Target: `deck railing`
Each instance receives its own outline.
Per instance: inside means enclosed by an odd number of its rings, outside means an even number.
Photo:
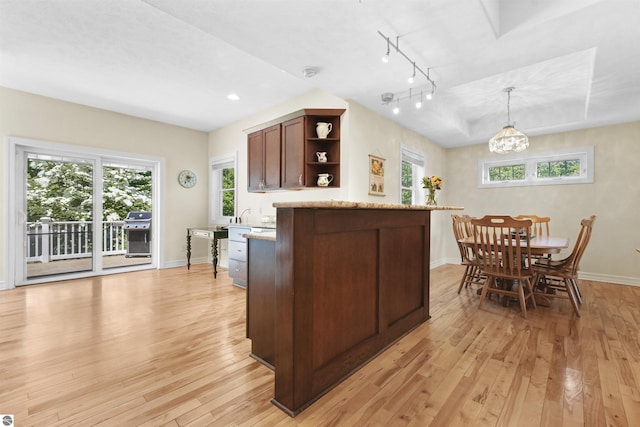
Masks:
[[[93,223],[89,221],[53,221],[49,218],[41,218],[40,222],[27,222],[27,262],[47,262],[57,260],[91,257],[93,250],[93,236],[92,229]],[[126,253],[126,233],[123,226],[125,221],[107,221],[102,223],[102,255],[118,255]]]

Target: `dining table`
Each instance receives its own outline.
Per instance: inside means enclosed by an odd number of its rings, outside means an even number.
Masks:
[[[534,236],[529,240],[532,256],[544,256],[561,253],[560,251],[569,247],[569,238],[560,236],[546,236]],[[538,305],[545,306],[550,306],[550,299],[544,295],[544,292],[539,290],[534,289],[534,296]],[[473,235],[459,240],[465,246],[473,247],[475,241]],[[504,299],[502,303],[506,305],[508,300]],[[526,240],[522,240],[521,244],[526,244]]]
[[[532,256],[541,255],[550,255],[560,253],[561,250],[569,247],[569,237],[553,236],[535,236],[530,239],[530,245]],[[460,242],[466,246],[473,246],[474,242],[474,236],[470,236],[460,240]],[[524,239],[521,243],[525,243]]]

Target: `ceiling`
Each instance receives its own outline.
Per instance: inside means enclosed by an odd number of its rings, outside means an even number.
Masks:
[[[517,128],[530,136],[640,120],[640,0],[218,0],[0,0],[0,85],[55,98],[204,131],[211,131],[317,88],[358,103],[421,134],[444,147],[457,147],[485,142],[507,122],[507,96],[503,89],[512,86],[510,111]],[[419,71],[413,86],[406,82],[414,66],[392,47],[388,64],[381,63],[388,44],[379,32],[390,37],[393,43],[436,83],[434,97],[418,110],[413,105],[421,91],[431,92],[431,85]],[[385,104],[380,100],[383,92],[391,92],[402,100]],[[313,67],[319,72],[309,79],[302,75],[304,67]],[[239,101],[227,100],[228,93],[238,93]],[[401,113],[395,116],[391,110],[399,102]]]

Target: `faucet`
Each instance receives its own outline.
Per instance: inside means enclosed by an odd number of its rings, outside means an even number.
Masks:
[[[251,208],[246,208],[248,209],[243,210],[239,217],[238,216],[239,220],[238,218],[238,223],[242,223],[242,219],[244,214],[251,211]]]

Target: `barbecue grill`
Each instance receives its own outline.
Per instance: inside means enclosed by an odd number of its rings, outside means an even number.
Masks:
[[[134,257],[138,256],[151,257],[151,212],[129,212],[124,221],[125,223],[123,227],[127,234],[127,247],[125,257]]]

